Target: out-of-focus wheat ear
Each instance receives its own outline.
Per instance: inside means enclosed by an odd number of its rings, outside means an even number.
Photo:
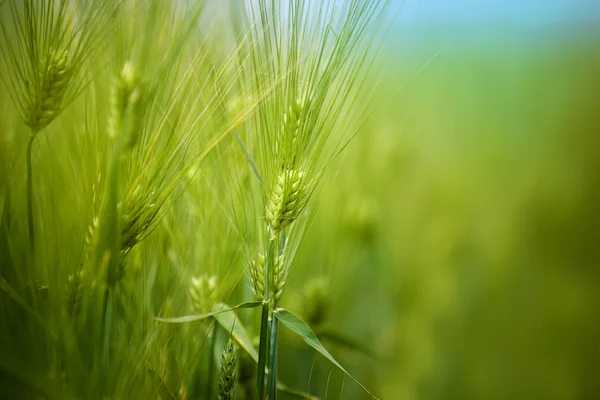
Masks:
[[[230,400],[234,399],[236,376],[237,359],[238,349],[234,341],[230,338],[221,356],[221,368],[219,382],[218,394],[217,399],[220,400]]]
[[[28,87],[26,111],[24,117],[25,124],[30,127],[33,135],[42,130],[56,118],[62,110],[64,96],[67,90],[72,76],[71,69],[69,65],[69,54],[67,50],[55,50],[50,52],[42,61],[42,65],[39,66],[39,78]]]
[[[115,138],[120,135],[124,135],[124,150],[130,149],[135,145],[140,135],[140,130],[143,107],[143,86],[139,76],[135,68],[131,62],[127,62],[123,67],[113,86],[110,101],[110,113],[108,127],[108,133],[110,137]]]
[[[305,205],[306,195],[308,192],[307,187],[304,181],[304,172],[294,169],[286,169],[277,175],[276,179],[266,203],[266,217],[271,233],[271,240],[275,240],[282,229],[290,225],[299,215]]]
[[[217,280],[216,276],[201,275],[203,276],[192,277],[189,291],[190,299],[190,307],[192,312],[198,314],[203,314],[211,312],[213,307],[218,301],[218,293]]]
[[[124,254],[128,252],[143,239],[145,234],[150,227],[158,211],[159,207],[154,201],[155,194],[153,191],[147,192],[139,184],[133,191],[129,191],[125,197],[124,202],[120,202],[119,206],[122,211],[121,217],[122,219],[122,226],[121,249]]]
[[[83,294],[84,286],[84,271],[85,270],[81,269],[75,273],[68,276],[68,292],[67,307],[68,315],[75,317],[79,315],[81,311],[82,305]]]

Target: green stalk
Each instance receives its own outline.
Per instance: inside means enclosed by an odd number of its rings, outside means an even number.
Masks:
[[[267,350],[268,332],[268,318],[269,310],[268,303],[264,303],[262,307],[259,350],[259,354],[257,374],[257,399],[262,400],[264,397],[264,381],[265,377],[266,357]]]
[[[32,147],[36,132],[32,130],[30,138],[28,143],[27,150],[27,197],[28,227],[30,247],[31,251],[35,250],[34,249],[34,233],[33,210],[32,181],[32,164],[31,160],[32,152]]]
[[[215,366],[214,365],[214,353],[216,348],[218,327],[216,324],[216,320],[214,320],[213,324],[209,330],[209,336],[212,332],[210,339],[209,349],[208,368],[208,378],[206,390],[206,399],[212,399],[212,392],[214,373]]]
[[[264,396],[265,371],[267,358],[267,352],[268,334],[269,326],[268,322],[269,314],[269,284],[270,266],[273,249],[273,241],[270,241],[265,262],[265,273],[264,277],[265,281],[265,299],[262,308],[259,350],[259,354],[257,374],[257,400],[262,400]]]
[[[277,398],[277,366],[278,344],[278,319],[271,316],[270,327],[269,363],[269,371],[267,388],[268,392],[268,400],[274,400]],[[284,249],[285,243],[285,232],[283,229],[280,236],[280,245],[278,249],[278,255],[281,255]],[[274,302],[273,309],[274,311],[279,306],[278,302]]]
[[[278,322],[277,318],[272,317],[270,323],[270,334],[269,357],[269,370],[267,390],[268,390],[268,400],[275,400],[277,397],[277,364],[278,342]]]
[[[102,318],[103,328],[102,330],[103,334],[103,342],[102,361],[103,381],[108,388],[107,381],[106,371],[108,371],[108,367],[110,346],[110,336],[112,328],[112,309],[110,299],[110,289],[107,287],[104,294]]]

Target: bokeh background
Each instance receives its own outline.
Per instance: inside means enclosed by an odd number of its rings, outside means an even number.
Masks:
[[[332,287],[328,324],[369,344],[385,360],[381,363],[342,351],[336,353],[384,399],[600,399],[600,213],[600,2],[517,0],[463,1],[424,0],[393,3],[399,14],[381,54],[383,71],[376,99],[380,105],[346,153],[318,198],[319,212],[290,284],[304,286],[311,275],[327,277]],[[312,387],[327,387],[329,363],[306,361],[283,370],[288,380],[304,386],[303,376],[313,366]],[[349,380],[340,395],[341,373],[334,371],[329,379],[329,398],[363,398]]]

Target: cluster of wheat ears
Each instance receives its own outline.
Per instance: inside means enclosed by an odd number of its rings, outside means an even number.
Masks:
[[[313,328],[323,320],[328,300],[326,280],[316,279],[306,292],[300,317],[280,306],[294,261],[315,210],[310,203],[328,167],[358,131],[368,112],[368,100],[373,84],[368,77],[385,14],[386,2],[377,0],[312,1],[300,0],[233,1],[228,7],[218,2],[169,2],[158,0],[8,0],[1,4],[1,72],[6,99],[0,192],[0,387],[12,398],[238,398],[275,399],[279,393],[306,398],[315,397],[284,385],[278,378],[279,325],[284,325],[353,379],[323,346]]]

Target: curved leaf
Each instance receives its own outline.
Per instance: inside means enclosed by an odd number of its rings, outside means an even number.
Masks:
[[[306,343],[324,356],[329,360],[349,377],[357,383],[368,394],[375,399],[378,399],[373,394],[338,363],[334,358],[322,345],[310,327],[306,323],[293,313],[285,309],[279,308],[273,313],[279,320],[281,322],[291,330],[300,336]]]
[[[240,319],[233,313],[224,313],[220,310],[224,307],[226,307],[226,311],[233,309],[225,304],[218,304],[213,309],[216,313],[215,318],[220,325],[228,332],[232,332],[232,336],[245,351],[251,356],[255,363],[258,363],[258,352],[254,347],[250,338]],[[277,389],[280,391],[296,397],[311,400],[318,400],[318,398],[298,390],[293,389],[280,382],[277,382]]]
[[[232,336],[247,353],[252,357],[255,362],[258,362],[258,353],[254,348],[250,339],[242,323],[235,313],[224,313],[224,311],[229,311],[235,309],[236,307],[232,308],[224,304],[217,304],[213,309],[213,313],[217,321],[227,332],[231,332]],[[255,303],[263,304],[261,300]]]
[[[315,334],[320,340],[325,341],[329,341],[347,349],[353,351],[361,353],[377,361],[383,361],[381,356],[379,355],[365,344],[359,341],[336,332],[328,330],[318,330]]]
[[[254,308],[259,306],[263,304],[263,301],[249,301],[240,304],[233,307],[229,307],[221,303],[216,305],[215,307],[219,307],[219,309],[215,311],[209,313],[192,315],[180,317],[172,318],[166,318],[156,317],[154,318],[156,321],[170,323],[182,323],[195,321],[204,319],[218,315],[224,313],[238,309],[249,308]]]
[[[298,390],[293,389],[278,381],[276,386],[278,391],[281,392],[285,393],[292,396],[309,400],[319,400],[319,398]]]

